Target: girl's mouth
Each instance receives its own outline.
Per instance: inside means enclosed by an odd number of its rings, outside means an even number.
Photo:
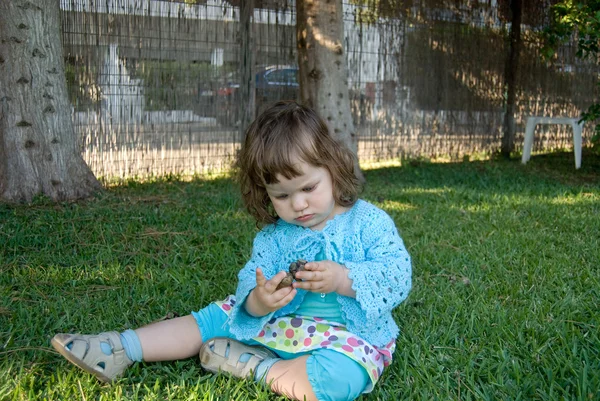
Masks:
[[[304,222],[309,220],[315,215],[313,214],[307,214],[309,215],[304,215],[297,218],[295,220],[300,222]]]

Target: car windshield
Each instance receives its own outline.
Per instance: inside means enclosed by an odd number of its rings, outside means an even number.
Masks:
[[[282,69],[278,70],[273,70],[265,74],[265,79],[270,83],[276,83],[293,84],[297,84],[297,70],[293,69]]]

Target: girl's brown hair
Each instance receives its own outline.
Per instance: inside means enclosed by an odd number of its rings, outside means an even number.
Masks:
[[[274,223],[277,218],[264,185],[276,183],[278,174],[289,180],[302,174],[294,165],[299,159],[316,167],[326,168],[331,175],[333,184],[333,195],[336,202],[343,206],[351,206],[356,202],[360,188],[360,183],[354,172],[355,156],[347,147],[333,139],[326,124],[314,110],[292,101],[283,101],[275,104],[258,116],[246,131],[245,140],[236,162],[243,201],[250,214],[256,219],[258,224]]]

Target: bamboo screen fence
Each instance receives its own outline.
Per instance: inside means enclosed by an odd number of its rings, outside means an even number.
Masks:
[[[224,0],[198,0],[196,5],[173,1],[141,0],[61,0],[63,35],[67,80],[75,127],[81,141],[82,155],[98,177],[124,177],[187,173],[203,174],[229,166],[240,143],[240,111],[236,99],[240,66],[239,7]],[[496,1],[472,2],[463,9],[413,7],[398,14],[397,10],[372,10],[345,2],[345,40],[353,116],[359,136],[359,158],[364,161],[416,157],[432,158],[446,156],[456,160],[474,152],[497,152],[501,140],[505,102],[504,75],[508,24],[501,17]],[[521,148],[526,116],[535,115],[576,117],[595,99],[597,69],[575,58],[571,48],[562,48],[557,62],[549,66],[540,59],[536,28],[525,29],[517,102],[517,147]],[[252,21],[254,73],[272,84],[257,88],[257,108],[277,99],[297,97],[295,34],[295,6],[293,0],[257,0]],[[538,128],[534,150],[571,147],[571,133],[568,126],[545,126]],[[592,127],[584,127],[584,142],[590,139]]]

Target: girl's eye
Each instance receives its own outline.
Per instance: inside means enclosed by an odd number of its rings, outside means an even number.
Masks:
[[[306,192],[312,192],[315,188],[317,186],[309,186],[311,187],[307,187],[303,188],[303,191]]]
[[[283,195],[279,195],[275,196],[276,199],[281,200],[286,199],[287,197],[287,195],[285,194],[281,194]]]

